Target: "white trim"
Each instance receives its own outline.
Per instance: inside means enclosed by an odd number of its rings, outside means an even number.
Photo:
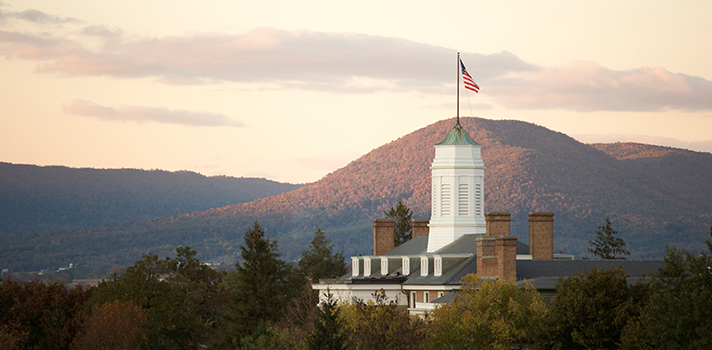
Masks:
[[[428,257],[426,256],[421,256],[420,272],[421,277],[425,277],[428,276]]]
[[[358,276],[359,274],[359,261],[358,257],[351,257],[352,263],[352,276]]]
[[[437,277],[441,276],[442,274],[442,257],[438,255],[435,255],[434,258],[434,276]]]
[[[371,258],[367,257],[364,257],[364,276],[370,276],[371,274]]]
[[[410,258],[408,257],[402,257],[402,274],[406,276],[408,276],[410,273]]]
[[[380,259],[381,275],[388,275],[388,268],[389,270],[388,262],[388,258],[386,257],[381,257]]]

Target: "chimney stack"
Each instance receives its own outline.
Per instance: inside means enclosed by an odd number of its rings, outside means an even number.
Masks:
[[[476,238],[476,243],[477,275],[481,277],[493,277],[497,275],[497,260],[495,244],[495,238],[486,236],[481,236]]]
[[[487,212],[486,217],[487,235],[476,238],[477,246],[477,274],[481,277],[497,277],[509,281],[516,281],[516,249],[517,237],[510,235],[510,220],[511,214],[508,212]]]
[[[553,221],[554,213],[550,212],[531,212],[529,215],[529,246],[532,259],[553,259]]]
[[[486,235],[490,237],[506,236],[510,235],[510,220],[511,214],[508,212],[496,212],[486,212]]]
[[[510,235],[506,236],[500,236],[495,238],[495,247],[497,255],[497,274],[500,278],[513,283],[516,279],[516,253],[517,237]]]
[[[373,224],[373,255],[382,255],[391,250],[394,249],[394,231],[395,221],[392,219],[374,219]]]
[[[428,225],[430,221],[429,219],[413,219],[412,222],[412,238],[414,238],[420,236],[429,236],[429,229]]]

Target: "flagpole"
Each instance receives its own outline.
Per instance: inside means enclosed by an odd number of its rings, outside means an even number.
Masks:
[[[458,51],[457,56],[457,120],[457,125],[459,125],[459,95],[460,97],[459,91],[460,71],[460,54]]]

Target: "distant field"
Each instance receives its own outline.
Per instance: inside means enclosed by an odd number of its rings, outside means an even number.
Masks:
[[[78,284],[88,286],[97,286],[99,282],[100,282],[104,279],[74,279],[71,284]]]

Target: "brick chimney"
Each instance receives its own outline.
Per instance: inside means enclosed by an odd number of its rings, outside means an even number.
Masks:
[[[373,224],[373,255],[382,255],[390,250],[394,249],[394,227],[395,223],[393,219],[374,219]]]
[[[500,236],[495,238],[495,246],[497,257],[497,274],[500,278],[513,283],[516,279],[516,253],[517,237],[510,235],[506,236]]]
[[[429,229],[428,225],[430,220],[428,219],[413,219],[412,222],[412,238],[420,236],[429,236]]]
[[[511,214],[508,212],[486,212],[486,232],[487,236],[492,237],[496,237],[501,236],[510,235],[510,218]]]
[[[477,246],[476,250],[477,268],[477,275],[481,277],[492,277],[497,275],[497,260],[495,244],[495,238],[486,236],[481,236],[476,238],[476,242]]]
[[[516,249],[517,237],[510,235],[510,218],[511,214],[508,212],[489,212],[486,214],[487,224],[487,235],[476,238],[477,248],[477,274],[481,277],[497,277],[509,281],[516,281]]]
[[[529,249],[533,259],[553,259],[553,227],[554,213],[550,212],[531,212],[529,215]]]

